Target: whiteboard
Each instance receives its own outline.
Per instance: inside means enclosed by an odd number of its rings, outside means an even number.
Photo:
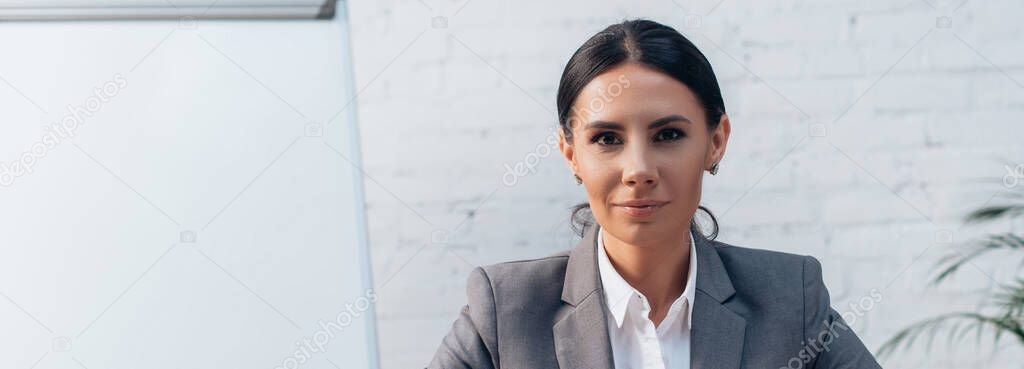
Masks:
[[[378,365],[364,208],[347,15],[343,5],[332,20],[44,22],[0,23],[0,207],[0,368],[374,368]]]
[[[182,17],[217,18],[271,18],[275,19],[290,18],[329,18],[333,16],[335,2],[326,0],[90,0],[0,0],[0,20],[70,20],[93,19],[174,19]]]

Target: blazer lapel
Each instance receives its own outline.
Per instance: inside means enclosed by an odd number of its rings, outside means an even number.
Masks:
[[[699,232],[695,232],[695,247],[697,254],[697,291],[693,307],[691,327],[691,369],[735,369],[740,368],[745,335],[746,319],[727,308],[724,304],[735,292],[734,288],[714,245]]]
[[[614,363],[608,331],[606,304],[597,265],[597,231],[599,226],[595,224],[585,228],[583,238],[570,253],[563,286],[562,299],[565,303],[553,328],[556,357],[560,368],[614,369]],[[724,303],[736,292],[714,245],[698,231],[694,231],[694,240],[697,253],[697,291],[693,305],[691,328],[691,369],[740,369],[746,325],[746,319],[727,308]]]
[[[596,243],[597,225],[592,225],[584,228],[584,237],[570,253],[563,286],[562,300],[566,303],[560,313],[561,317],[553,327],[554,341],[559,368],[579,368],[610,369],[614,368],[603,293],[601,287],[597,265]]]

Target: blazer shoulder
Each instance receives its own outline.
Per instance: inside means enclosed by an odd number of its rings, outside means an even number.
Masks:
[[[532,299],[539,301],[546,299],[560,300],[569,254],[567,250],[538,258],[507,261],[478,267],[476,273],[484,278],[476,278],[478,283],[486,281],[494,299],[509,302]]]
[[[552,279],[556,278],[560,281],[564,278],[564,274],[569,256],[569,251],[564,251],[537,258],[513,260],[486,265],[480,267],[487,276],[493,281],[512,281],[521,282],[539,279],[549,283]]]
[[[808,278],[820,278],[820,263],[812,256],[735,245],[719,241],[712,242],[737,291],[744,290],[751,292],[763,289],[767,289],[776,293],[785,293],[781,291],[803,291],[798,287],[806,284]]]
[[[754,270],[765,272],[781,269],[791,269],[795,268],[796,272],[800,272],[803,265],[809,259],[815,259],[811,256],[786,252],[736,245],[727,243],[720,241],[713,241],[712,243],[726,267],[737,266],[747,270]]]

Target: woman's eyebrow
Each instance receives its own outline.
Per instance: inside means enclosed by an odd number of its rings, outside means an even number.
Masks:
[[[656,119],[648,125],[648,129],[653,129],[678,121],[686,123],[692,123],[691,120],[681,115],[675,114]],[[620,123],[600,120],[596,120],[588,123],[585,127],[585,129],[601,129],[622,130],[623,126]]]

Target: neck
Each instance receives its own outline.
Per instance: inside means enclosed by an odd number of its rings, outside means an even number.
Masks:
[[[619,274],[632,286],[644,295],[651,305],[651,316],[664,315],[668,308],[683,292],[689,270],[690,252],[689,237],[686,233],[663,240],[641,245],[630,244],[617,239],[608,232],[602,232],[604,247],[609,259]]]

